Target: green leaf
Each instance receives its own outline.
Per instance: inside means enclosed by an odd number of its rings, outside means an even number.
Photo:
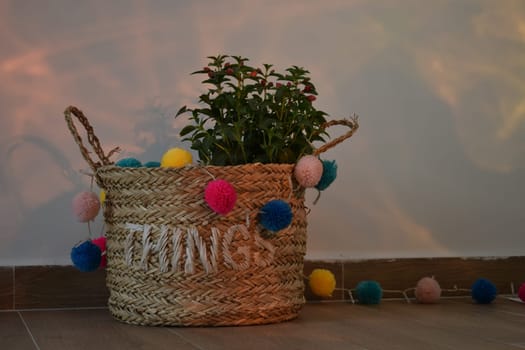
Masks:
[[[179,134],[180,136],[184,136],[190,133],[196,129],[197,127],[193,125],[187,125],[181,130]]]
[[[187,107],[186,106],[182,106],[184,107],[181,107],[178,111],[175,116],[176,117],[186,112],[187,111]]]

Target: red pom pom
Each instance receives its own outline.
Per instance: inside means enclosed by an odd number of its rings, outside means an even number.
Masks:
[[[99,268],[104,268],[107,266],[106,249],[106,237],[102,236],[100,237],[92,240],[91,242],[99,248],[102,254],[101,256],[101,260]]]
[[[211,209],[218,213],[222,215],[226,215],[234,208],[237,197],[236,192],[234,188],[230,183],[225,180],[220,179],[216,179],[208,183],[206,187],[204,196],[206,202]]]
[[[74,213],[77,217],[80,222],[87,222],[93,220],[97,216],[100,209],[100,201],[97,195],[92,192],[85,191],[77,194],[73,199],[72,205]]]
[[[523,283],[520,287],[518,291],[518,296],[521,300],[521,301],[525,302],[525,283]]]

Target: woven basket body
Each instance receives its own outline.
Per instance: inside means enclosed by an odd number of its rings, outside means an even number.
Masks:
[[[214,167],[190,167],[179,169],[102,167],[96,172],[97,182],[106,191],[105,218],[107,229],[107,283],[110,293],[109,308],[114,317],[127,323],[145,325],[243,325],[273,323],[295,318],[304,302],[303,259],[306,248],[306,218],[304,206],[304,191],[294,192],[291,178],[293,165],[269,164],[249,164],[238,166]],[[262,206],[272,199],[286,199],[292,208],[293,220],[291,225],[270,238],[264,235],[264,229],[257,224],[257,214]],[[238,196],[235,208],[226,217],[211,211],[204,200],[204,188],[213,177],[227,180],[234,185]]]
[[[294,164],[250,164],[234,166],[190,166],[182,168],[125,168],[112,165],[110,158],[118,149],[105,153],[86,116],[77,107],[71,106],[64,111],[65,120],[84,158],[94,173],[97,183],[106,193],[104,208],[107,244],[107,285],[110,293],[109,308],[114,317],[127,323],[141,325],[212,326],[247,325],[274,323],[296,318],[304,302],[303,261],[306,250],[306,213],[304,205],[304,189],[293,181]],[[213,179],[224,179],[234,186],[238,197],[234,209],[225,216],[219,215],[209,208],[204,199],[205,186]],[[289,226],[273,235],[258,225],[258,216],[262,207],[275,198],[286,201],[292,209],[293,219]],[[337,125],[347,126],[351,130],[315,150],[314,155],[318,155],[351,137],[358,127],[357,116],[350,120],[336,120],[325,123],[322,130]],[[88,150],[73,121],[73,116],[84,126],[92,153]]]

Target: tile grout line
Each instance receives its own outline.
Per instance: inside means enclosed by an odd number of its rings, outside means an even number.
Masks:
[[[170,333],[174,334],[188,344],[194,347],[198,350],[206,350],[206,349],[193,342],[188,340],[187,338],[180,334],[175,330],[171,328],[167,328],[167,331]]]
[[[15,282],[16,284],[15,276],[16,270],[14,264],[12,267],[12,295],[13,293],[12,300],[12,309],[15,310],[16,302],[16,297],[15,295],[16,291]]]
[[[4,310],[0,310],[0,313],[19,312],[39,312],[62,311],[73,311],[96,310],[106,310],[109,308],[106,306],[95,306],[91,307],[67,307],[45,308],[24,308],[18,309]]]
[[[17,312],[29,335],[34,345],[37,350],[40,350],[40,348],[37,343],[34,337],[21,313],[17,311]]]
[[[342,289],[342,301],[345,301],[346,296],[345,281],[344,264],[345,266],[344,262],[341,262],[341,271]]]

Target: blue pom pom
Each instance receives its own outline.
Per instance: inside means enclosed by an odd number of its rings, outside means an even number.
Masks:
[[[141,162],[138,160],[134,158],[123,158],[125,159],[121,159],[114,164],[117,166],[122,167],[126,167],[137,168],[142,166]]]
[[[84,272],[88,272],[96,270],[100,266],[101,258],[101,251],[99,247],[90,241],[86,241],[72,248],[71,255],[71,259],[76,268]]]
[[[259,220],[261,225],[266,229],[273,232],[279,231],[285,228],[291,224],[293,216],[291,208],[289,204],[282,200],[272,200],[265,204],[261,209],[259,215]]]
[[[472,297],[477,303],[482,304],[488,304],[492,302],[496,298],[497,290],[494,284],[490,280],[482,278],[478,278],[472,286]]]
[[[335,160],[331,161],[327,160],[322,160],[323,167],[323,171],[321,179],[315,187],[320,191],[322,191],[329,187],[336,178],[337,176],[337,165]]]
[[[149,161],[144,164],[145,167],[151,168],[160,167],[161,165],[161,163],[157,161]]]
[[[381,300],[382,296],[382,289],[379,283],[375,281],[362,281],[357,284],[356,290],[356,295],[359,303],[368,305],[372,305],[379,304]]]

